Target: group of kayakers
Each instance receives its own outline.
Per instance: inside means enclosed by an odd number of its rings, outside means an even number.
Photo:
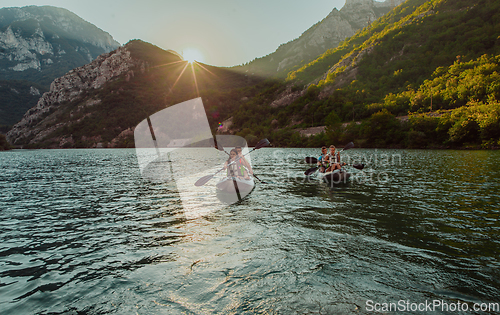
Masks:
[[[347,163],[341,163],[340,160],[340,155],[338,151],[336,154],[336,149],[334,145],[329,146],[329,152],[327,152],[327,147],[323,145],[321,149],[322,153],[318,159],[317,163],[319,167],[319,171],[322,173],[325,173],[333,171],[339,169]]]
[[[253,176],[253,172],[249,162],[245,158],[242,152],[242,148],[238,146],[230,151],[228,160],[224,163],[224,169],[228,169],[227,174],[230,177],[235,177],[239,178],[250,179],[249,174]]]
[[[227,176],[241,178],[246,179],[250,179],[249,175],[253,175],[253,172],[249,162],[244,158],[241,147],[236,147],[230,151],[228,160],[224,163],[224,169],[227,169]],[[321,154],[318,160],[317,164],[319,168],[319,172],[323,173],[327,173],[339,169],[347,163],[341,163],[340,158],[339,152],[336,152],[336,148],[334,145],[330,145],[329,152],[326,146],[321,146]]]

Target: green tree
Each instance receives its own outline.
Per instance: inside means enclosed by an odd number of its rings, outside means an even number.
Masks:
[[[387,109],[383,109],[383,110],[373,114],[370,118],[365,124],[366,127],[364,131],[366,137],[368,141],[367,146],[372,147],[384,147],[390,145],[399,144],[404,137],[402,130],[401,125],[394,115],[387,111]]]
[[[342,132],[342,125],[341,121],[339,117],[336,113],[337,112],[333,111],[329,113],[325,119],[326,133],[327,139],[329,143],[338,143],[340,136],[341,138]]]

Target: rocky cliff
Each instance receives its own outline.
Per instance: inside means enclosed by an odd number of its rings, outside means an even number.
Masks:
[[[144,73],[147,66],[145,61],[132,58],[130,50],[126,47],[121,47],[110,53],[103,54],[87,65],[72,70],[63,76],[53,81],[48,92],[44,93],[35,106],[27,111],[23,118],[7,134],[7,138],[10,143],[17,144],[34,144],[46,140],[55,131],[65,126],[70,125],[85,117],[85,115],[78,115],[87,107],[95,106],[101,103],[101,99],[97,98],[84,99],[84,96],[98,90],[106,84],[124,75],[125,80],[129,79],[134,76],[134,70]],[[67,109],[66,105],[77,100],[82,100],[69,116],[77,119],[68,121],[58,121],[58,116]],[[62,137],[59,142],[62,146],[65,142],[73,140]]]
[[[33,6],[18,8],[6,8],[0,9],[0,79],[24,79],[29,78],[38,83],[50,82],[55,78],[48,75],[44,76],[42,72],[55,71],[59,67],[66,68],[59,70],[63,73],[71,69],[66,67],[77,64],[80,66],[89,62],[101,54],[115,50],[119,45],[110,35],[65,9],[48,6],[39,7]],[[28,77],[23,73],[29,70],[35,70],[38,75],[34,78]]]
[[[391,10],[393,6],[401,4],[405,0],[387,0],[384,2],[379,2],[371,0],[347,0],[341,10],[334,9],[321,21],[314,25],[306,31],[298,38],[292,41],[282,45],[273,53],[262,58],[258,58],[247,65],[242,67],[247,72],[265,75],[272,75],[277,73],[281,73],[286,76],[287,72],[300,66],[312,60],[329,49],[336,48],[341,42]]]
[[[26,86],[34,86],[42,92],[47,91],[51,82],[56,78],[61,76],[70,70],[88,63],[100,55],[116,49],[120,45],[110,35],[65,9],[47,6],[39,7],[33,6],[18,8],[0,8],[0,80],[22,80]],[[13,98],[3,99],[0,103],[0,110],[10,114],[6,116],[0,117],[0,125],[11,125],[18,121],[26,110],[34,105],[37,100],[25,102],[29,95],[24,95],[17,100]],[[18,91],[25,94],[23,90]]]

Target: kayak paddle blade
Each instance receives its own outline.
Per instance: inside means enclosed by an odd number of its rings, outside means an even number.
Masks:
[[[305,171],[304,173],[306,176],[311,174],[315,172],[318,168],[319,167],[314,167],[312,168],[311,168]]]
[[[305,160],[306,163],[310,164],[314,164],[318,162],[317,158],[313,157],[306,157]]]
[[[353,142],[349,142],[342,150],[343,152],[343,150],[347,150],[352,148],[354,147],[354,143]]]
[[[215,142],[214,138],[210,138],[209,140],[210,146],[222,152],[228,153],[224,150],[224,149]]]
[[[360,170],[364,169],[364,164],[362,164],[356,163],[358,164],[354,164],[351,166],[357,169]]]
[[[196,181],[194,185],[198,187],[201,186],[202,186],[212,179],[215,176],[213,175],[207,175],[203,177]]]
[[[267,138],[260,140],[255,146],[254,150],[259,149],[263,147],[268,146],[270,143]]]

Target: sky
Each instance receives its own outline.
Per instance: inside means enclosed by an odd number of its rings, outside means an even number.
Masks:
[[[165,49],[171,49],[184,55],[185,59],[192,59],[212,65],[221,66],[231,66],[245,63],[273,52],[282,44],[299,37],[307,29],[327,16],[335,7],[340,11],[346,0],[174,0],[24,0],[0,0],[0,7],[20,7],[28,5],[50,5],[67,9],[112,35],[122,45],[133,39],[140,39]]]

